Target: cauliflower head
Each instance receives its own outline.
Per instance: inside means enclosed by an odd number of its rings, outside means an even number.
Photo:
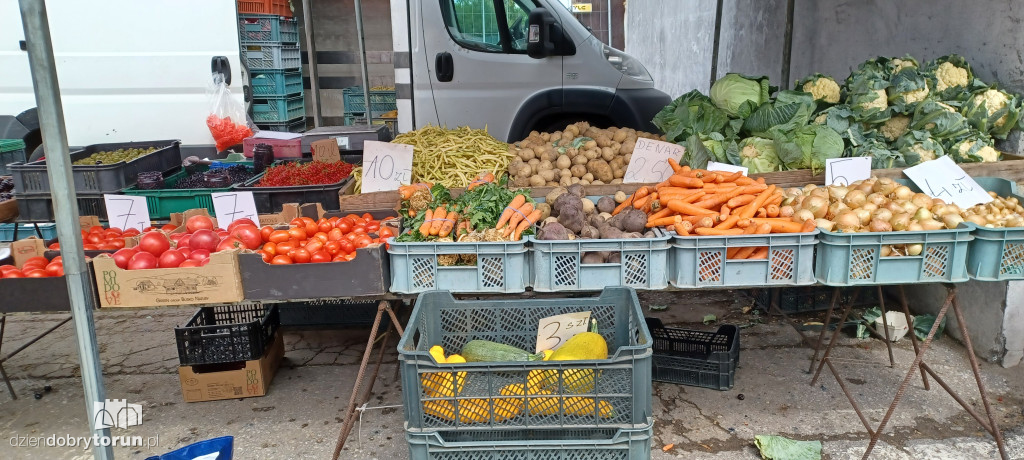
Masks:
[[[821,100],[827,103],[834,104],[838,103],[840,99],[840,88],[836,81],[830,77],[822,76],[809,81],[803,84],[802,90],[812,94],[815,100]]]
[[[993,89],[989,89],[982,93],[974,96],[971,102],[974,105],[979,105],[984,101],[986,108],[986,112],[990,116],[1006,107],[1008,100],[1007,96],[1003,92]],[[1007,121],[1009,114],[1005,114],[994,123],[997,128],[1004,126]]]
[[[968,84],[968,71],[949,62],[944,62],[935,69],[936,83],[936,90],[943,91],[951,87],[963,86],[965,88]]]
[[[919,102],[925,99],[929,94],[929,90],[926,86],[917,90],[904,93],[903,96],[907,103],[912,103]]]
[[[933,160],[937,158],[937,153],[933,150],[928,149],[924,147],[921,143],[914,143],[910,148],[911,151],[918,154],[922,162],[927,161]]]
[[[884,110],[888,108],[887,98],[885,89],[878,89],[874,90],[871,90],[876,96],[874,100],[869,101],[865,101],[859,104],[862,110],[867,110],[875,108],[882,110]]]
[[[936,103],[948,112],[959,113],[955,108],[945,103],[941,102],[936,102]]]
[[[993,162],[998,161],[999,156],[999,152],[989,145],[983,145],[974,152],[974,154],[981,158],[983,162]],[[961,157],[968,157],[971,150],[975,148],[975,143],[980,142],[981,141],[964,141],[957,145],[958,152],[960,153]]]
[[[918,68],[918,63],[912,60],[908,59],[895,58],[890,62],[893,68],[892,73],[897,73],[907,68]]]
[[[880,132],[888,141],[892,142],[896,140],[904,134],[908,132],[911,119],[908,115],[896,115],[883,123],[879,130]]]
[[[828,116],[828,112],[822,112],[813,119],[813,123],[822,125],[827,123]]]

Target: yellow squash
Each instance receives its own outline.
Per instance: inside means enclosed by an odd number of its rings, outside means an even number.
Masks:
[[[429,397],[454,397],[461,393],[466,379],[466,372],[443,372],[439,373],[426,373],[421,376],[421,381],[425,394]],[[434,360],[441,364],[450,363],[465,363],[466,361],[462,356],[455,354],[445,358],[443,348],[439,346],[433,346],[429,351]]]
[[[600,360],[608,359],[608,345],[604,338],[597,332],[596,321],[592,320],[591,331],[576,334],[568,340],[550,356],[549,361]],[[593,393],[595,386],[595,374],[593,369],[569,369],[562,372],[562,388],[565,393]],[[541,387],[553,391],[558,391],[558,378],[552,370],[542,374],[538,379]]]

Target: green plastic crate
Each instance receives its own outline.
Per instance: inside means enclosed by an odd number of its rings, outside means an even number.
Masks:
[[[253,121],[259,123],[275,123],[288,122],[305,116],[304,96],[300,94],[292,96],[272,97],[264,99],[254,99],[252,105]]]
[[[520,293],[525,291],[529,281],[528,249],[524,240],[509,242],[399,242],[392,238],[389,242],[388,251],[391,268],[391,291],[401,293],[416,293],[433,290],[448,290],[461,293],[477,292],[506,293]],[[475,260],[473,264],[459,263],[452,265],[444,265],[437,260],[445,255],[458,259],[460,255],[473,257],[461,257],[463,261],[470,258]]]
[[[185,189],[171,189],[145,190],[139,189],[137,185],[123,190],[124,195],[145,196],[147,200],[147,205],[151,219],[168,219],[172,213],[180,213],[190,209],[205,208],[213,215],[215,213],[211,193],[229,192],[237,185],[224,188]],[[187,172],[183,170],[165,178],[165,187],[172,187],[180,180],[187,177]]]
[[[275,15],[255,14],[238,14],[241,42],[248,44],[252,43],[283,44],[298,44],[299,34],[296,19],[286,18]]]
[[[961,224],[958,228],[949,230],[886,232],[842,233],[820,230],[815,261],[815,276],[820,283],[832,286],[842,286],[872,284],[894,284],[958,282],[968,281],[967,264],[968,244],[974,238],[971,234],[973,226]],[[922,253],[917,256],[880,256],[883,245],[922,244]]]
[[[653,419],[646,426],[622,430],[586,429],[533,430],[518,432],[493,432],[489,433],[469,432],[439,432],[419,433],[407,431],[406,436],[409,447],[411,460],[633,460],[649,460],[651,456],[653,429]]]
[[[289,71],[283,70],[266,70],[252,72],[251,86],[254,98],[290,96],[303,93],[303,85],[302,74],[300,70]]]
[[[27,158],[26,146],[22,140],[18,139],[0,139],[0,175],[9,175],[9,170],[6,166],[10,163],[19,162],[25,162]]]
[[[386,112],[397,109],[396,94],[396,90],[369,90],[371,112],[374,114]],[[355,86],[343,89],[343,103],[345,114],[366,113],[366,107],[365,96],[362,87],[358,86]]]

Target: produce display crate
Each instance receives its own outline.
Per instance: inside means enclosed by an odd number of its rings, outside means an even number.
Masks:
[[[285,18],[274,14],[238,14],[240,37],[242,44],[249,44],[254,43],[259,44],[264,43],[273,44],[277,43],[284,44],[298,44],[299,38],[297,20]]]
[[[406,437],[409,447],[411,460],[592,460],[645,460],[651,458],[653,419],[647,427],[615,430],[595,429],[531,430],[520,433],[496,432],[483,434],[476,432],[439,432],[423,433],[407,432]]]
[[[281,123],[261,123],[257,125],[261,130],[297,133],[303,133],[306,129],[306,120],[304,117],[299,119]]]
[[[23,162],[27,161],[27,156],[26,147],[22,139],[0,139],[0,176],[9,175],[8,164],[18,162]]]
[[[279,139],[251,137],[243,140],[243,154],[248,158],[252,158],[254,153],[255,146],[258,144],[266,144],[272,147],[275,159],[292,158],[302,158],[301,143],[301,138],[289,139]]]
[[[599,290],[606,286],[627,286],[639,289],[665,289],[668,285],[668,276],[670,244],[670,237],[656,229],[657,238],[572,240],[562,241],[537,240],[534,236],[528,237],[531,247],[532,286],[534,290],[546,292],[580,290]],[[586,252],[606,252],[620,253],[620,263],[583,264],[581,260]]]
[[[146,196],[148,211],[151,219],[168,219],[172,213],[181,213],[190,209],[206,208],[211,215],[215,215],[214,207],[211,194],[231,191],[234,185],[228,187],[218,188],[186,189],[173,189],[175,184],[188,176],[188,172],[181,170],[165,178],[165,189],[148,190],[140,189],[136,186],[129,187],[122,192],[126,195],[141,196]]]
[[[370,90],[369,92],[371,113],[375,115],[380,114],[397,109],[396,96],[396,90]],[[354,86],[343,89],[343,107],[346,114],[354,114],[356,113],[365,114],[366,110],[366,102],[362,86]]]
[[[252,92],[254,98],[274,97],[289,96],[303,93],[303,83],[301,71],[297,70],[293,71],[279,70],[262,70],[264,71],[253,72],[250,81]]]
[[[972,228],[971,234],[974,238],[969,244],[967,267],[968,274],[973,278],[986,281],[996,281],[1018,279],[1024,279],[1024,227],[1008,228],[988,228],[970,224]],[[1024,204],[1024,197],[1018,194],[1016,183],[1005,179],[986,177],[979,177],[974,180],[987,191],[994,191],[1001,197],[1012,196]]]
[[[654,358],[652,368],[652,380],[719,390],[730,390],[734,385],[736,368],[739,362],[740,346],[739,328],[733,325],[721,325],[716,332],[707,332],[665,327],[658,318],[645,318],[653,339]]]
[[[180,365],[185,366],[205,364],[227,363],[259,359],[273,342],[274,335],[280,324],[280,318],[277,305],[265,305],[258,303],[201,307],[184,326],[174,328]]]
[[[263,99],[254,99],[252,103],[252,114],[254,122],[261,123],[276,123],[289,122],[303,117],[305,113],[304,96],[301,94],[293,96],[286,96],[274,97]]]
[[[99,144],[87,146],[83,149],[69,153],[71,162],[85,158],[99,151],[110,151],[125,148],[158,148],[158,150],[131,161],[100,165],[72,165],[72,173],[75,190],[79,193],[97,194],[110,193],[118,193],[123,189],[136,183],[138,172],[155,171],[165,172],[181,165],[180,140],[158,140],[155,141]],[[50,185],[46,169],[46,159],[28,163],[17,163],[10,165],[10,171],[15,183],[15,191],[20,194],[50,194]]]
[[[624,287],[608,287],[597,297],[573,298],[495,300],[456,300],[448,291],[431,291],[419,295],[398,347],[402,380],[404,413],[408,431],[455,430],[462,432],[516,431],[526,429],[635,428],[645,426],[652,415],[652,392],[651,375],[652,343],[635,290]],[[608,359],[571,361],[485,362],[458,364],[437,364],[428,351],[431,346],[441,345],[447,353],[458,353],[470,339],[488,340],[530,351],[535,349],[539,322],[549,316],[588,311],[608,345]],[[424,405],[450,406],[452,413],[464,414],[473,399],[487,401],[487,420],[469,422],[463,417],[441,417],[428,414]],[[577,398],[593,398],[611,407],[606,418],[595,413],[568,415],[566,409],[579,406]],[[545,380],[550,393],[539,396],[503,394],[501,390],[509,384],[539,386],[536,382]],[[537,402],[536,398],[555,398],[558,408],[549,414],[530,414],[526,400]],[[423,382],[454,385],[456,378],[464,382],[458,396],[426,391]],[[521,404],[524,410],[512,418],[493,417],[501,408]]]
[[[29,236],[38,236],[46,240],[50,240],[57,237],[57,232],[55,223],[24,224],[7,223],[5,224],[0,224],[0,242],[12,241],[16,239],[15,234],[17,228],[17,239],[25,238]],[[36,231],[37,225],[40,233],[41,234],[37,235]]]
[[[0,309],[0,314],[16,312],[37,312],[70,311],[70,303],[66,277],[60,277],[7,279],[0,282]],[[89,278],[87,295],[94,295],[94,284],[91,267],[85,276]],[[0,258],[0,265],[15,265],[12,256]],[[58,254],[47,254],[46,258],[51,259]]]
[[[961,224],[958,228],[949,230],[888,232],[842,233],[820,231],[815,263],[815,276],[820,283],[833,286],[951,282],[960,282],[968,280],[967,265],[968,248],[970,241],[974,239],[971,235],[972,226]],[[898,256],[882,257],[881,252],[884,245],[923,244],[922,253],[917,256]]]
[[[386,252],[382,244],[357,249],[356,258],[350,261],[309,264],[274,265],[265,263],[259,254],[239,254],[239,269],[246,300],[282,300],[381,295],[387,293],[391,280]]]
[[[235,186],[235,191],[249,191],[253,193],[255,204],[258,212],[262,214],[268,214],[280,212],[284,204],[291,203],[321,203],[325,210],[337,210],[341,207],[338,198],[339,193],[351,179],[351,176],[333,184],[300,186],[272,187],[259,187],[255,185],[262,179],[263,173],[240,185]]]
[[[393,238],[388,240],[389,246],[388,251],[391,269],[391,292],[410,294],[433,290],[446,290],[463,293],[523,293],[529,283],[528,251],[525,239],[515,242],[399,242]],[[454,265],[447,265],[450,258],[456,261]]]
[[[371,326],[376,316],[378,301],[362,301],[343,299],[318,299],[302,302],[286,302],[278,304],[278,308],[282,327],[310,327],[319,326],[352,327],[366,327]]]
[[[51,194],[46,194],[14,194],[19,213],[16,221],[22,222],[53,222],[55,218]],[[103,194],[91,194],[77,193],[76,200],[80,216],[94,215],[103,220],[107,220],[107,212]]]
[[[293,16],[288,0],[236,0],[237,10],[238,14],[263,14],[274,15],[289,18]]]
[[[781,311],[788,314],[822,311],[829,309],[835,287],[821,286],[800,286],[765,289],[756,289],[754,293],[755,304],[760,309],[770,313],[772,297],[774,293],[778,293],[778,306]],[[874,306],[878,304],[877,288],[873,287],[848,287],[840,288],[840,295],[837,301],[837,308],[849,304],[853,299],[855,307]],[[854,301],[853,295],[854,291],[857,291],[857,296]]]
[[[243,44],[242,46],[248,69],[253,70],[279,70],[298,69],[301,65],[301,57],[298,45],[267,44]]]
[[[814,261],[815,245],[818,240],[818,230],[807,233],[752,235],[682,237],[672,234],[672,256],[670,261],[669,280],[673,286],[694,288],[715,287],[749,287],[781,285],[802,285],[814,283]],[[739,247],[765,247],[769,248],[767,259],[755,259],[727,260],[727,249]]]

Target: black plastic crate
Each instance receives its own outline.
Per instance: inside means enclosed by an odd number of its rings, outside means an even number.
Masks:
[[[100,165],[72,165],[73,183],[77,192],[94,194],[115,193],[136,183],[138,173],[148,171],[167,171],[181,165],[180,140],[158,140],[154,141],[98,144],[92,145],[70,153],[70,161],[73,162],[87,157],[98,151],[110,151],[125,148],[147,148],[154,147],[158,150],[131,161]],[[13,163],[8,167],[15,183],[15,190],[20,193],[31,194],[50,193],[50,186],[45,159],[28,163]]]
[[[301,327],[322,326],[359,327],[372,325],[377,312],[378,301],[356,301],[341,299],[324,299],[302,302],[287,302],[279,304],[280,320],[281,326],[292,327]]]
[[[756,307],[769,313],[772,297],[777,291],[778,295],[778,306],[781,311],[787,314],[823,311],[828,310],[835,287],[823,286],[803,286],[801,287],[794,287],[763,289],[754,290],[753,295]],[[863,287],[841,287],[837,307],[843,306],[853,301],[854,307],[873,306],[878,304],[877,288],[873,285]],[[855,292],[857,293],[856,299],[852,299]]]
[[[264,306],[260,303],[203,307],[183,326],[174,328],[180,364],[186,366],[205,364],[228,363],[259,359],[270,345],[280,324],[280,318],[277,305]]]
[[[54,213],[51,195],[47,194],[15,194],[14,197],[17,201],[19,213],[17,220],[24,222],[54,222]],[[103,195],[85,194],[76,194],[76,199],[80,216],[87,216],[92,215],[96,216],[101,220],[107,220],[107,214]]]
[[[645,318],[653,339],[653,351],[652,380],[722,390],[728,390],[734,386],[736,368],[739,361],[739,327],[732,325],[723,325],[715,332],[707,332],[665,327],[658,318]]]
[[[340,209],[339,193],[352,178],[348,177],[334,184],[299,186],[273,187],[258,187],[254,185],[262,179],[262,174],[241,185],[235,187],[235,191],[248,191],[253,193],[254,201],[258,212],[262,214],[276,213],[281,211],[285,203],[321,203],[324,209],[328,211]]]

